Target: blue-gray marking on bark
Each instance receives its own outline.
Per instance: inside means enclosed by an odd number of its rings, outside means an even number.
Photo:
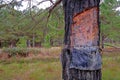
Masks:
[[[99,48],[95,47],[81,47],[80,49],[76,49],[74,48],[71,53],[72,53],[72,58],[71,56],[72,60],[71,58],[70,68],[73,68],[81,70],[96,70],[101,69],[101,64],[102,64],[101,60],[101,56]]]

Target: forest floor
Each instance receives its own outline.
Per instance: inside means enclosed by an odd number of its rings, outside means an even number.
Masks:
[[[45,54],[42,56],[37,56],[35,57],[31,56],[23,58],[22,57],[18,58],[19,57],[13,57],[9,59],[4,59],[0,60],[0,80],[62,80],[61,77],[61,64],[59,59],[60,51],[59,49],[55,54],[55,51],[53,55],[51,52],[51,54],[49,53],[50,51],[46,54]],[[111,48],[103,50],[102,56],[103,62],[102,75],[103,73],[102,77],[102,80],[120,80],[120,51],[119,51],[120,49],[114,49]]]

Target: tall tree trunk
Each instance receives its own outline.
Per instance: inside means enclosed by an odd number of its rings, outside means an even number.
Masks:
[[[105,37],[103,35],[102,37],[102,42],[101,40],[102,49],[104,49],[104,41]]]
[[[35,34],[33,34],[32,39],[32,47],[35,47]]]
[[[50,46],[54,46],[53,43],[53,39],[51,37],[50,39]]]
[[[2,48],[2,41],[0,39],[0,48]]]
[[[28,40],[26,41],[27,47],[31,47],[31,42],[32,41]]]
[[[65,35],[64,44],[65,44],[61,57],[63,72],[63,80],[101,80],[101,60],[100,47],[99,49],[100,43],[100,35],[99,18],[99,0],[63,0],[63,4],[65,16]]]

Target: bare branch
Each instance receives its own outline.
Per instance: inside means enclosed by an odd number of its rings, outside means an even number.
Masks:
[[[51,0],[43,0],[36,5],[39,5],[43,3],[48,1],[52,3],[53,4],[55,3]]]
[[[52,7],[49,11],[49,13],[48,18],[49,18],[52,11],[56,6],[60,4],[62,0],[58,0]]]

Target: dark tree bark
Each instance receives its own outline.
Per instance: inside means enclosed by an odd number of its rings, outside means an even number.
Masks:
[[[35,34],[33,34],[32,39],[32,47],[35,47]]]
[[[26,41],[27,47],[31,47],[31,42],[32,41],[28,40]]]
[[[101,40],[102,48],[103,50],[104,48],[104,42],[105,36],[102,36],[102,42]]]
[[[2,48],[2,41],[0,39],[0,48]]]
[[[65,34],[64,43],[65,45],[61,55],[61,59],[63,71],[62,76],[63,74],[63,80],[101,80],[101,60],[100,47],[99,49],[100,43],[100,35],[99,18],[99,0],[63,0],[63,5],[65,16]]]
[[[9,47],[12,47],[10,48],[15,47],[16,47],[16,45],[19,40],[18,38],[17,40],[13,40],[9,41]]]

